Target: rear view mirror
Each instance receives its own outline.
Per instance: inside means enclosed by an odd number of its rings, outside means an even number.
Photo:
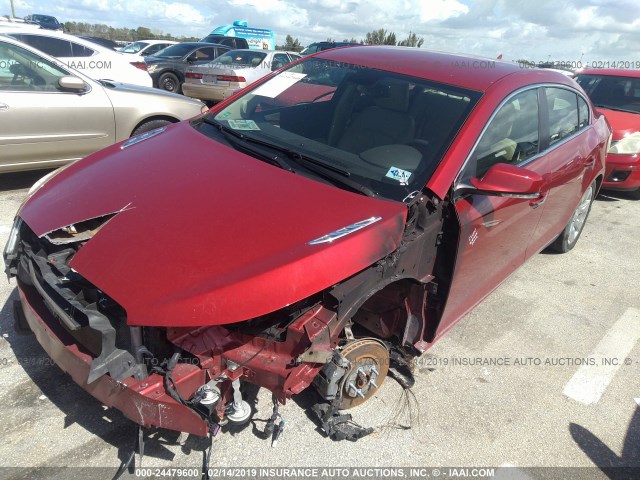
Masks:
[[[63,76],[58,80],[58,84],[61,90],[76,92],[80,93],[86,91],[87,87],[86,83],[81,79],[77,77],[73,76]]]
[[[508,164],[499,163],[492,166],[481,179],[473,178],[469,180],[473,188],[469,193],[516,198],[529,198],[534,199],[539,197],[543,181],[541,176],[537,173],[527,169]]]

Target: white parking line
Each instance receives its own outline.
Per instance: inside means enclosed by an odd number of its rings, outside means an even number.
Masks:
[[[586,405],[597,403],[618,370],[624,363],[624,361],[640,338],[640,310],[633,308],[628,308],[624,313],[608,331],[590,355],[595,361],[594,365],[583,364],[565,386],[563,392],[566,396]],[[618,359],[612,363],[610,359]]]

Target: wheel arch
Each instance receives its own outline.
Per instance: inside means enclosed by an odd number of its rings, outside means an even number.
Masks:
[[[134,126],[129,133],[129,137],[133,135],[133,132],[137,129],[142,125],[149,122],[159,120],[164,120],[168,121],[172,123],[176,123],[180,121],[180,119],[176,117],[171,116],[162,114],[156,115],[150,115],[141,120],[136,124]]]

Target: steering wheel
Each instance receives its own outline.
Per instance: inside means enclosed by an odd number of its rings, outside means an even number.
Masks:
[[[30,86],[36,85],[41,86],[46,84],[45,80],[32,69],[21,64],[16,63],[11,65],[9,69],[13,76],[11,83],[11,85],[25,85],[24,78],[27,78],[31,80]]]

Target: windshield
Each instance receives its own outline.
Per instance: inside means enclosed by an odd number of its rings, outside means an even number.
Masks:
[[[259,51],[237,50],[233,51],[227,52],[214,60],[213,65],[215,66],[219,66],[240,67],[238,66],[247,67],[257,67],[268,54]]]
[[[630,112],[633,113],[640,113],[640,78],[636,78],[619,76],[581,74],[576,76],[576,80],[591,98],[593,104],[597,107]]]
[[[435,170],[454,137],[480,96],[477,92],[394,73],[315,58],[310,58],[291,67],[229,104],[211,120],[251,141],[259,141],[287,152],[292,160],[301,163],[306,160],[346,175],[350,183],[356,183],[377,195],[401,201],[411,193],[422,189]]]
[[[51,16],[41,15],[35,14],[37,15],[33,15],[32,20],[36,21],[49,24],[57,25],[59,24],[56,18]]]
[[[124,53],[138,53],[140,50],[148,45],[147,43],[138,41],[128,45],[121,50]]]
[[[194,45],[176,44],[168,47],[158,52],[155,56],[165,58],[180,58],[187,54],[194,49]]]

